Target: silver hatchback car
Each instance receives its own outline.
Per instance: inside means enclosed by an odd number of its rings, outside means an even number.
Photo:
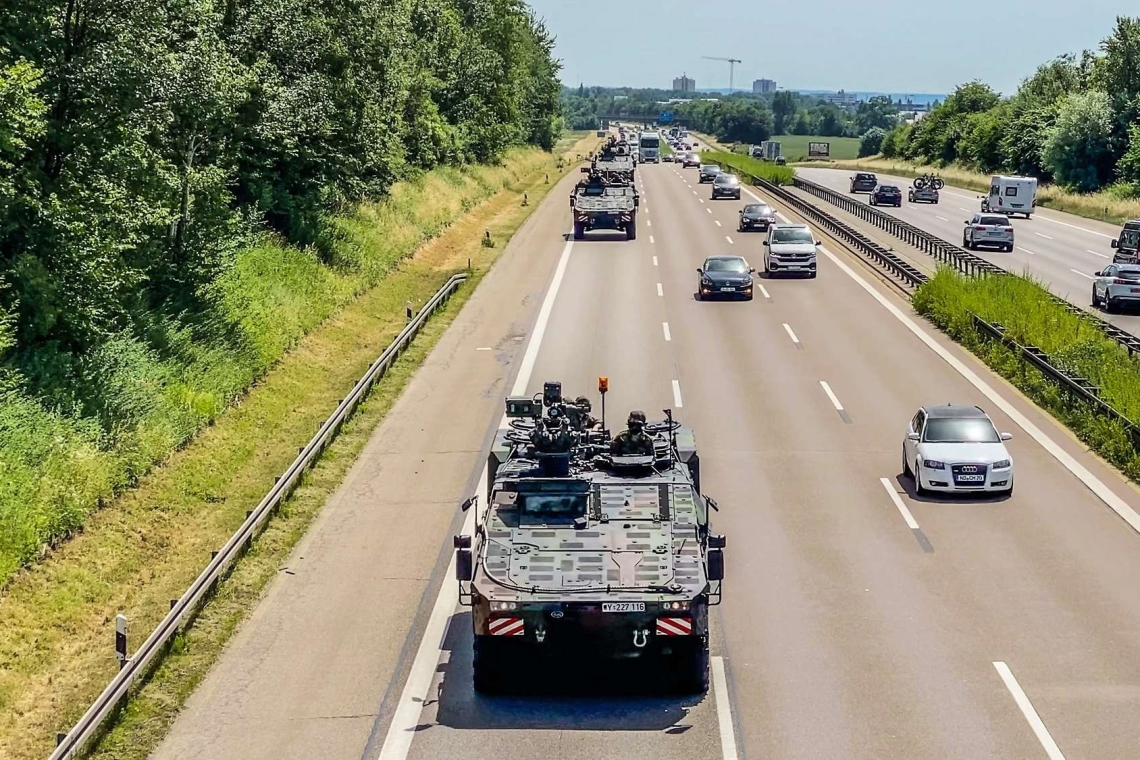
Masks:
[[[982,246],[992,246],[1011,253],[1014,248],[1014,229],[1007,216],[985,213],[973,215],[971,220],[966,220],[963,235],[963,247],[969,249],[977,249]]]
[[[1140,306],[1140,264],[1118,264],[1114,263],[1105,267],[1102,271],[1095,273],[1096,277],[1092,290],[1092,307],[1102,307],[1110,313],[1123,306]]]

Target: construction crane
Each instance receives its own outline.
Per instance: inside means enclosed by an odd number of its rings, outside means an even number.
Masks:
[[[715,60],[727,62],[730,64],[730,86],[729,88],[730,94],[733,90],[733,83],[734,67],[735,63],[743,62],[740,59],[719,57],[702,56],[702,58],[710,60]]]

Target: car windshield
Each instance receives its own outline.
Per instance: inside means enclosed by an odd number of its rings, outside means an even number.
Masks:
[[[743,259],[711,259],[706,261],[705,268],[706,272],[748,273],[748,267],[746,263]]]
[[[733,175],[725,174],[721,174],[716,181],[720,184],[736,184],[739,180]]]
[[[769,209],[766,205],[760,204],[750,204],[745,206],[744,211],[748,214],[763,214],[767,213]]]
[[[779,243],[813,243],[813,238],[809,230],[805,228],[786,228],[774,230],[773,235],[774,242]]]
[[[702,171],[713,173],[720,173],[720,167],[715,165],[703,165],[701,168]]]
[[[980,224],[992,226],[1006,226],[1010,224],[1008,218],[999,216],[985,216],[981,218]]]
[[[1119,247],[1129,249],[1134,249],[1140,246],[1140,230],[1124,230],[1121,234],[1118,243]]]
[[[855,177],[859,180],[876,180],[875,175],[871,174],[859,174]]]
[[[942,419],[934,418],[927,421],[923,436],[923,441],[933,443],[995,443],[1000,442],[1000,437],[991,422],[985,418],[948,418]]]
[[[1140,280],[1140,269],[1136,268],[1120,268],[1116,276],[1122,279],[1135,280]]]
[[[894,186],[882,186],[880,189],[881,191],[889,193],[896,193],[900,192],[898,188]]]

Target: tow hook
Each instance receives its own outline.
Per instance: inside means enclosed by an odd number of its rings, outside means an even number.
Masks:
[[[535,631],[535,635],[537,643],[543,643],[546,635],[546,629],[543,627],[538,627]]]
[[[633,634],[633,643],[636,648],[643,648],[647,645],[649,630],[635,630]]]

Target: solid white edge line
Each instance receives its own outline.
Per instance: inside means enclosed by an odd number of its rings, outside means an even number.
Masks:
[[[964,363],[939,344],[923,329],[826,247],[820,247],[825,256],[858,284],[919,339],[995,405],[1088,488],[1094,495],[1115,512],[1136,531],[1140,534],[1140,515],[1101,480],[1061,447],[1046,433],[1030,420]]]
[[[377,760],[405,760],[416,734],[415,730],[444,646],[450,620],[458,602],[458,584],[453,581],[455,574],[455,558],[453,554],[390,724]],[[510,395],[517,396],[525,392],[557,294],[564,276],[574,241],[567,241],[541,307]],[[476,490],[477,504],[467,512],[462,532],[469,535],[473,532],[477,514],[482,510],[487,486],[488,470],[484,467]],[[505,415],[499,427],[507,423]]]
[[[901,499],[899,495],[892,485],[889,479],[884,477],[879,480],[889,495],[890,498],[900,513],[901,513],[909,528],[913,530],[918,530],[919,526],[911,513]]]
[[[723,760],[738,760],[735,734],[729,698],[727,682],[723,658],[719,656],[713,656],[711,665],[714,693]]]
[[[831,402],[837,411],[841,412],[845,411],[843,407],[827,382],[821,380],[820,384],[823,389],[829,398]]]
[[[1051,736],[1031,702],[1005,662],[993,661],[992,663],[1007,689],[1011,694],[1050,760],[1064,760],[1064,756],[1060,749]]]
[[[661,282],[656,284],[657,294],[659,297],[663,297],[663,290]]]
[[[783,327],[793,342],[794,343],[799,344],[800,342],[793,331],[789,324],[783,322]]]
[[[679,381],[674,379],[672,382],[672,387],[674,399],[675,408],[683,408],[683,406]]]
[[[664,338],[666,342],[671,342],[671,336],[669,326],[667,321],[662,323]]]
[[[1095,280],[1096,278],[1092,276],[1079,271],[1074,269],[1070,269],[1071,272],[1087,279],[1091,280]]]

